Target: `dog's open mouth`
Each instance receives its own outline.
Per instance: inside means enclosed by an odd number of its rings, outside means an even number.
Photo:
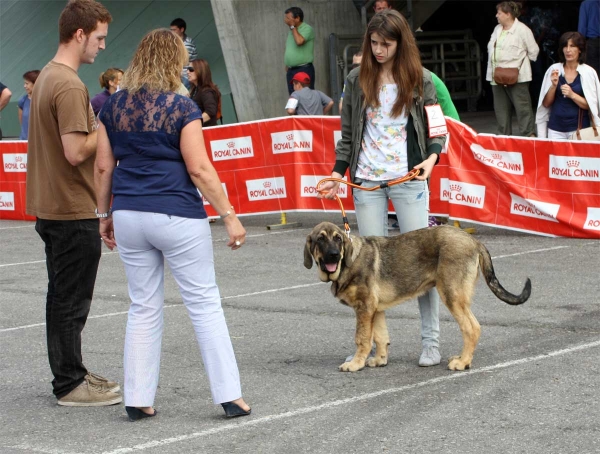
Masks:
[[[321,269],[323,272],[334,273],[336,272],[338,266],[338,262],[332,263],[326,263],[321,259],[319,264]]]

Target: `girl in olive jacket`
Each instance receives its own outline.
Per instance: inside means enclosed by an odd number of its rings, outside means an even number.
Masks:
[[[393,10],[386,10],[374,16],[368,26],[363,44],[362,64],[348,75],[341,118],[343,135],[336,148],[336,161],[332,174],[333,178],[342,178],[348,168],[351,182],[370,188],[405,175],[411,169],[421,169],[421,174],[411,181],[374,191],[352,190],[359,232],[363,236],[385,236],[387,232],[387,212],[390,199],[398,216],[401,233],[428,227],[429,193],[427,182],[445,142],[445,136],[429,138],[429,131],[424,106],[437,104],[436,90],[429,71],[422,67],[419,51],[409,25],[401,14]],[[439,341],[439,295],[434,288],[418,298],[421,320],[422,353],[419,362],[420,367],[440,364]],[[339,186],[337,182],[326,182],[322,187],[324,198],[334,198]],[[373,316],[379,318],[385,317],[382,312]],[[387,356],[387,351],[376,354]]]

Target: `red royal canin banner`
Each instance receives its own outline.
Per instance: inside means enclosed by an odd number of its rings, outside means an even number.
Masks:
[[[492,226],[545,235],[584,238],[600,238],[600,142],[578,142],[478,134],[466,125],[448,118],[450,137],[447,153],[443,153],[431,179],[431,201],[430,206],[432,213],[449,216],[453,219],[471,221]]]
[[[431,177],[431,213],[455,219],[544,235],[584,238],[600,238],[600,144],[592,142],[568,142],[478,134],[463,123],[447,119],[450,136],[447,151],[443,153]],[[247,215],[284,212],[339,211],[338,202],[317,199],[315,186],[321,179],[329,176],[335,160],[335,144],[341,136],[339,117],[308,117],[294,116],[204,129],[204,137],[208,153],[220,176],[224,189],[239,215]],[[3,159],[0,174],[0,219],[33,219],[25,214],[26,142],[5,142],[0,142],[0,153]],[[340,196],[347,211],[353,211],[352,197],[346,186],[341,185]],[[216,216],[214,210],[205,202],[209,216]]]
[[[6,219],[11,220],[35,220],[35,218],[25,214],[26,199],[26,182],[27,160],[27,142],[23,141],[0,141],[0,151],[2,168],[0,170],[0,220]]]

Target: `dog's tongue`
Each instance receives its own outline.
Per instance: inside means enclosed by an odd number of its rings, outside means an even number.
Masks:
[[[337,267],[337,263],[333,263],[331,264],[325,264],[326,270],[332,273],[336,271]]]

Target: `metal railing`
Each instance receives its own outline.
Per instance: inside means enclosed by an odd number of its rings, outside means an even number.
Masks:
[[[337,35],[333,33],[329,35],[330,85],[330,92],[331,98],[335,100],[333,113],[339,114],[338,102],[341,96],[345,81],[352,64],[352,57],[355,52],[350,52],[353,49],[359,50],[362,45],[363,35]]]
[[[449,32],[437,32],[417,33],[416,35],[423,66],[430,70],[443,80],[447,87],[453,100],[467,100],[467,111],[475,111],[477,100],[482,96],[481,54],[479,44],[470,37],[470,31]],[[453,35],[457,38],[452,39]]]

